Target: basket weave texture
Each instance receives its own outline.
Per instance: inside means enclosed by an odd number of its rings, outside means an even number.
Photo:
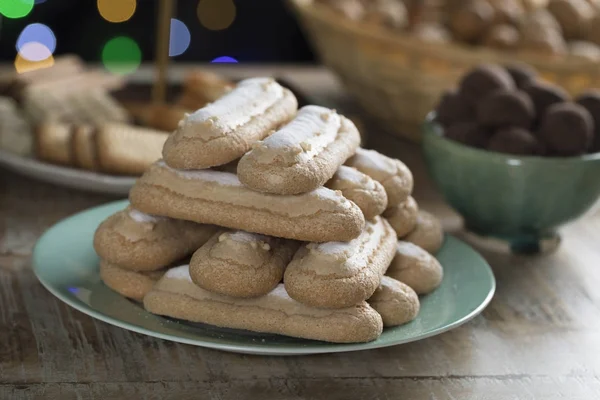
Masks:
[[[471,48],[457,44],[441,44],[424,42],[406,35],[390,32],[384,28],[348,20],[325,5],[309,0],[289,0],[300,19],[301,24],[323,63],[337,74],[344,85],[362,107],[390,133],[413,140],[419,140],[422,123],[427,115],[435,106],[443,91],[455,87],[461,76],[469,69],[480,63],[527,63],[534,67],[542,78],[560,85],[573,96],[588,88],[600,87],[600,64],[573,57],[556,57],[537,54],[500,52],[484,48]]]

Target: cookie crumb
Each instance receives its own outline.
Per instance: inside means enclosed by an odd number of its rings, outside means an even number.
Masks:
[[[327,112],[320,114],[321,119],[326,122],[328,121],[330,117],[330,113],[325,113]]]
[[[227,233],[224,233],[219,236],[218,241],[221,242],[227,239],[228,236]]]
[[[299,144],[303,150],[307,152],[311,151],[312,147],[311,143],[303,142]]]
[[[257,249],[258,246],[256,242],[251,242],[250,244],[253,249]]]
[[[262,249],[266,251],[269,251],[271,248],[269,244],[264,242],[262,242],[261,245]]]

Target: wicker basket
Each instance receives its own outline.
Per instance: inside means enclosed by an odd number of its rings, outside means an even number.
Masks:
[[[443,91],[453,87],[465,71],[482,62],[506,63],[511,62],[525,62],[536,68],[542,78],[559,84],[573,95],[588,87],[600,87],[600,64],[573,57],[556,57],[521,53],[517,54],[498,52],[483,48],[474,49],[456,44],[434,44],[389,32],[382,28],[345,19],[325,5],[309,0],[289,0],[300,18],[301,23],[323,62],[337,74],[346,87],[368,113],[381,123],[382,127],[393,134],[415,140],[419,139],[422,122],[429,111],[434,107]]]

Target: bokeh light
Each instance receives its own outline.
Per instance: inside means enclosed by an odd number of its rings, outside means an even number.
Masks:
[[[186,25],[181,21],[177,19],[171,18],[170,31],[169,56],[173,57],[178,56],[184,53],[188,48],[190,44],[191,38],[190,32]]]
[[[46,2],[48,0],[35,0],[35,4],[41,4]]]
[[[211,63],[238,63],[238,59],[237,61],[235,58],[227,56],[220,56],[222,57],[218,57],[212,60]]]
[[[54,59],[51,54],[48,58],[40,61],[31,61],[26,59],[22,57],[20,53],[17,55],[14,63],[16,71],[19,73],[23,73],[36,70],[50,67],[54,65]]]
[[[121,74],[126,74],[134,72],[140,65],[142,56],[140,48],[136,42],[131,38],[124,36],[118,36],[108,41],[104,46],[102,52],[102,62],[106,69],[114,73]]]
[[[52,55],[56,48],[56,38],[52,30],[46,25],[39,23],[33,23],[25,27],[17,39],[16,48],[22,57],[30,61],[40,61],[45,59]]]
[[[107,21],[115,23],[125,22],[131,18],[135,12],[137,4],[136,5],[136,0],[97,0],[97,5],[100,15]]]
[[[233,0],[200,0],[197,7],[197,15],[202,25],[206,28],[212,30],[222,30],[227,28],[234,22],[236,15],[236,7]]]
[[[0,0],[0,14],[8,18],[16,19],[17,18],[21,18],[26,16],[30,13],[33,8],[34,4],[34,0]]]

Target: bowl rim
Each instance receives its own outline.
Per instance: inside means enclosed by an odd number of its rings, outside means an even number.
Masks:
[[[443,133],[444,129],[440,124],[435,121],[436,111],[431,111],[427,115],[423,124],[423,137],[434,138],[439,141],[443,142],[448,146],[457,150],[488,157],[495,161],[502,161],[506,163],[515,165],[521,162],[554,164],[559,163],[572,163],[579,162],[600,161],[600,152],[592,153],[587,153],[582,155],[565,157],[530,155],[518,155],[495,152],[466,145],[456,141],[446,138]]]

